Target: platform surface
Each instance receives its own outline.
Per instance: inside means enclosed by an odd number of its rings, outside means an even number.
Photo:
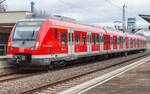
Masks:
[[[139,66],[138,67],[131,70],[119,76],[114,78],[107,82],[94,88],[89,90],[82,94],[150,94],[150,61],[147,62]]]
[[[7,61],[7,56],[0,56],[0,69],[3,68],[10,66],[9,65]]]

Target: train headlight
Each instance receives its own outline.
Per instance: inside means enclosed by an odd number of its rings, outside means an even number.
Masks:
[[[36,42],[35,49],[36,51],[38,49],[39,43],[40,42]]]
[[[34,48],[31,48],[31,50],[34,50]]]
[[[13,48],[9,49],[12,50],[13,50]]]
[[[11,46],[11,44],[12,43],[8,42],[8,46]]]

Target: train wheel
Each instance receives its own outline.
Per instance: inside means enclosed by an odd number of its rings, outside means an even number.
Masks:
[[[55,67],[54,62],[51,62],[50,66],[49,64],[48,66],[48,70],[53,70]]]
[[[64,61],[60,61],[59,64],[60,67],[65,67],[66,66],[66,62]]]
[[[125,51],[124,56],[127,56],[129,54],[126,52]]]
[[[52,66],[53,65],[52,67],[57,68],[63,67],[66,66],[66,62],[64,61],[56,61],[58,62],[53,62]]]

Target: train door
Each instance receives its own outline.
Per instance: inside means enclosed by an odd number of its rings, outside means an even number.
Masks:
[[[74,32],[75,38],[75,51],[76,53],[81,51],[80,50],[81,46],[80,48],[81,42],[81,38],[80,34],[81,36],[80,31],[76,31]]]
[[[121,36],[119,36],[119,49],[123,49],[123,37]]]
[[[111,35],[110,41],[111,47],[111,51],[115,51],[113,49],[113,35]]]
[[[125,37],[123,37],[123,48],[125,51],[125,44],[126,46],[125,41]]]
[[[108,40],[107,35],[104,34],[103,37],[103,41],[104,45],[103,46],[104,50],[107,50],[107,44]]]
[[[136,37],[134,40],[134,47],[136,50]]]
[[[128,42],[128,37],[125,38],[126,42],[125,45],[126,43],[126,49],[128,49],[128,45],[129,47]]]
[[[54,54],[59,54],[60,52],[60,44],[59,43],[60,41],[59,38],[60,40],[59,36],[60,38],[59,33],[57,28],[52,28],[53,34],[53,48]]]
[[[109,35],[107,35],[107,50],[111,50],[111,36]]]
[[[82,39],[81,52],[87,52],[87,32],[82,32],[81,37]]]
[[[73,29],[68,29],[68,53],[69,55],[73,55],[74,53],[74,33]]]
[[[91,32],[88,32],[87,35],[87,42],[88,40],[87,45],[88,52],[91,52]]]
[[[113,36],[113,49],[116,50],[117,48],[117,36]]]
[[[91,37],[92,45],[91,44],[92,51],[95,51],[96,39],[95,34],[93,33],[91,33]]]
[[[92,51],[100,51],[100,43],[99,34],[95,33],[92,33]]]
[[[60,37],[59,36],[59,40],[60,44],[59,42],[60,46],[60,52],[61,54],[66,53],[68,53],[68,29],[63,28],[65,29],[59,28],[58,29],[58,33]]]
[[[100,34],[100,51],[103,52],[103,34]]]
[[[133,48],[133,39],[131,37],[131,48]]]

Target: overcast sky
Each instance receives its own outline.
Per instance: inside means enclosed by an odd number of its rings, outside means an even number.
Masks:
[[[7,10],[10,11],[30,11],[30,3],[31,1],[35,1],[35,8],[36,10],[49,12],[49,13],[54,15],[55,14],[61,15],[73,18],[81,21],[85,23],[96,24],[102,24],[100,25],[106,24],[110,24],[115,21],[120,21],[122,18],[122,7],[125,2],[126,6],[126,18],[129,17],[136,17],[137,19],[137,23],[141,25],[142,24],[148,24],[144,21],[139,17],[138,18],[138,14],[149,14],[150,16],[150,0],[6,0],[4,4],[8,5],[7,6]]]

